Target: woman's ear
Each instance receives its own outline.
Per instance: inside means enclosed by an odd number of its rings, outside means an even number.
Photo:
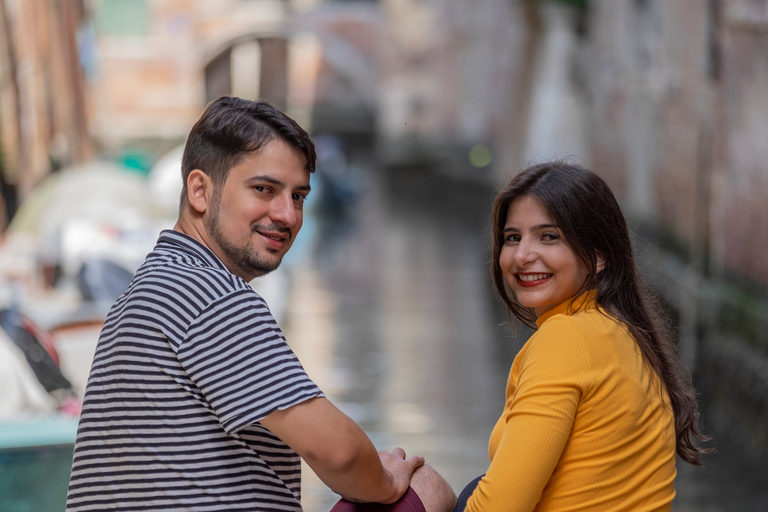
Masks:
[[[208,208],[212,190],[212,182],[209,176],[199,169],[195,169],[190,172],[187,179],[187,199],[192,209],[201,214],[205,212]]]
[[[596,258],[596,274],[599,274],[604,269],[605,265],[604,259],[601,253],[597,251]]]

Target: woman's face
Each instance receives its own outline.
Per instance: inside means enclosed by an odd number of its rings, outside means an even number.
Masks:
[[[553,223],[543,205],[534,196],[523,196],[510,204],[503,232],[504,242],[501,250],[499,263],[507,284],[515,293],[522,306],[533,308],[538,316],[559,304],[573,297],[581,288],[588,276],[588,270],[565,241],[560,230]]]

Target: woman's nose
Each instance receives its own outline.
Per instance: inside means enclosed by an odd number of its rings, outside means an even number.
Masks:
[[[537,256],[537,254],[534,247],[529,240],[524,239],[519,242],[514,254],[514,261],[517,266],[523,266],[535,260]]]

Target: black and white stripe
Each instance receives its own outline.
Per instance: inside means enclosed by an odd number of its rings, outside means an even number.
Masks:
[[[307,375],[286,343],[264,300],[242,280],[229,272],[210,250],[182,233],[165,230],[124,295],[112,307],[100,336],[87,387],[78,433],[67,502],[67,512],[111,510],[128,511],[172,510],[177,511],[300,510],[300,459],[291,449],[257,422],[270,413],[323,394]]]

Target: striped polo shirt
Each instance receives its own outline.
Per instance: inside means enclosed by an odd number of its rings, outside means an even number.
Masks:
[[[67,502],[67,512],[112,510],[127,511],[283,511],[300,511],[300,460],[297,454],[258,422],[270,413],[324,394],[309,378],[288,345],[263,299],[242,279],[232,274],[210,250],[185,234],[163,230],[154,249],[137,272],[128,289],[111,308],[101,333],[88,382],[76,442]]]

